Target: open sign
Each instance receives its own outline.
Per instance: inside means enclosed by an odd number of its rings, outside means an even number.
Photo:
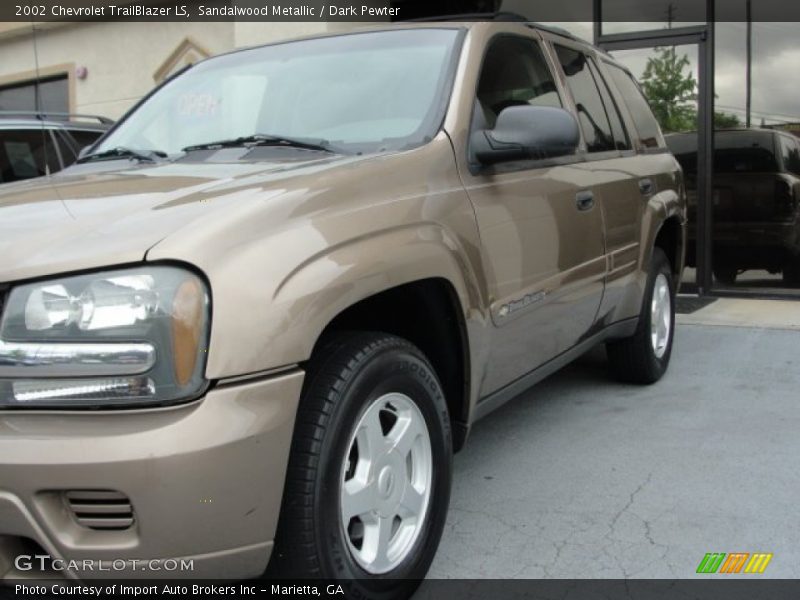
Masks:
[[[215,115],[218,111],[221,103],[221,99],[209,93],[188,93],[183,95],[178,99],[177,108],[178,115],[188,117],[205,117]]]

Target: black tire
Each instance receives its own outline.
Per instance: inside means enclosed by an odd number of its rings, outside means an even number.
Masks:
[[[735,285],[739,270],[734,267],[715,267],[712,272],[719,283],[730,286]]]
[[[644,384],[651,384],[657,382],[667,370],[671,356],[675,327],[675,286],[670,263],[663,251],[659,248],[655,248],[653,254],[637,330],[633,336],[607,343],[607,353],[612,371],[616,378],[625,382]],[[669,317],[670,327],[665,351],[661,357],[657,356],[651,337],[651,308],[656,282],[659,275],[665,276],[669,289],[671,313]]]
[[[340,333],[322,343],[310,363],[296,422],[275,546],[267,575],[282,579],[306,578],[340,580],[349,597],[389,599],[409,598],[426,574],[438,547],[448,510],[452,473],[452,436],[447,407],[441,385],[428,360],[413,344],[387,333]],[[351,440],[361,416],[378,399],[389,393],[401,393],[411,399],[421,413],[429,434],[432,462],[432,480],[427,512],[417,538],[401,563],[387,573],[370,574],[359,565],[350,550],[340,515],[342,476],[345,461],[349,460]]]

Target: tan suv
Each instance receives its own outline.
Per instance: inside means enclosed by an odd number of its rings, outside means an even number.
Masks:
[[[475,421],[597,344],[606,343],[612,368],[624,380],[651,384],[661,377],[669,363],[674,327],[673,297],[683,266],[686,215],[682,174],[631,74],[605,54],[562,32],[516,22],[407,24],[248,49],[206,60],[169,81],[139,104],[75,165],[46,181],[14,183],[0,190],[1,322],[0,329],[0,578],[30,575],[26,555],[46,554],[59,575],[86,577],[140,575],[243,578],[267,574],[343,579],[361,595],[408,596],[431,563],[446,520],[453,459]]]

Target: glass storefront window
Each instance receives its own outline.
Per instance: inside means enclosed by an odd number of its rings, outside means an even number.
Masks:
[[[617,68],[611,71],[620,90],[631,98],[629,105],[633,118],[641,120],[637,125],[645,146],[650,145],[648,139],[658,135],[659,126],[664,135],[667,145],[682,165],[686,179],[689,207],[689,237],[687,251],[687,267],[683,278],[684,284],[695,286],[697,261],[696,252],[697,206],[698,202],[697,185],[697,121],[698,47],[694,45],[684,45],[616,51],[611,52],[615,59],[627,67],[640,84],[641,93],[626,73]],[[650,122],[649,111],[637,110],[635,102],[644,102],[646,98],[659,125]]]
[[[800,288],[800,153],[793,130],[800,129],[800,108],[796,100],[800,76],[795,66],[800,59],[797,40],[800,35],[800,23],[756,22],[749,27],[743,22],[718,23],[716,29],[716,89],[715,150],[711,230],[712,268],[716,287],[754,290]],[[750,77],[750,105],[748,110],[748,65],[747,44],[748,34],[751,40]],[[753,18],[758,19],[759,2],[752,2]],[[719,114],[727,115],[726,122],[720,122]],[[746,129],[749,115],[750,129]]]
[[[68,80],[66,76],[42,80],[38,82],[32,81],[0,87],[0,111],[34,111],[38,108],[43,112],[65,113],[69,111],[69,97]]]

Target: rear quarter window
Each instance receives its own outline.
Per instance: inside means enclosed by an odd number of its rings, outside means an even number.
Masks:
[[[665,147],[664,139],[659,125],[641,89],[630,74],[612,63],[605,63],[614,84],[622,96],[634,122],[641,145],[648,149],[660,149]]]

